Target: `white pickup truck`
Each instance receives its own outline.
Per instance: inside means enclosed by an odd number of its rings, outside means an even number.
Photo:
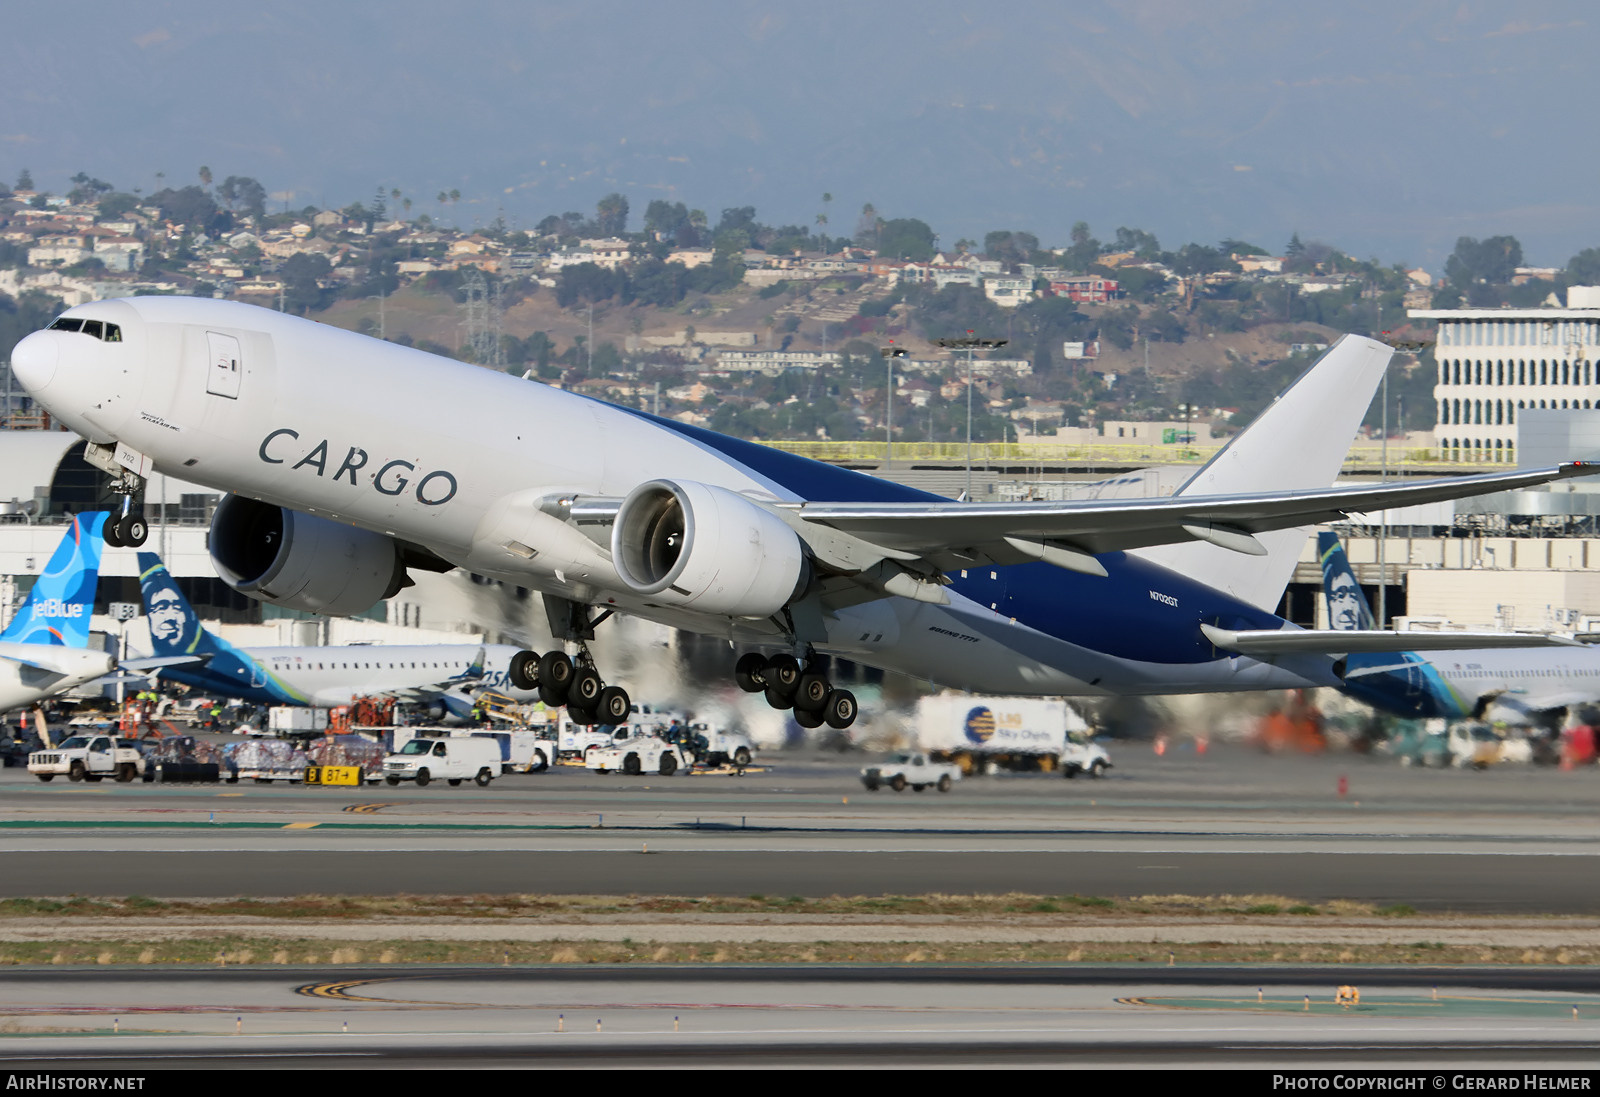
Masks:
[[[896,791],[903,791],[908,785],[919,793],[929,787],[935,787],[941,792],[948,792],[954,782],[962,778],[958,765],[932,761],[926,754],[919,752],[901,752],[885,762],[862,768],[861,775],[864,786],[872,792],[885,785]]]
[[[1058,761],[1063,777],[1070,779],[1082,773],[1096,779],[1100,778],[1112,765],[1108,752],[1094,740],[1080,732],[1069,732]]]
[[[28,758],[28,770],[43,782],[48,782],[58,775],[66,775],[70,781],[98,782],[105,777],[112,777],[121,782],[130,782],[144,773],[144,759],[138,750],[108,735],[74,735],[64,740],[59,747],[32,752]]]
[[[691,772],[694,757],[687,749],[654,735],[644,735],[616,742],[611,746],[592,749],[585,756],[585,768],[600,773],[619,772],[630,775],[645,773],[658,773],[663,776]]]

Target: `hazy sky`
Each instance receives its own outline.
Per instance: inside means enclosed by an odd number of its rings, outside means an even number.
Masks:
[[[253,10],[213,1],[0,3],[0,177],[28,167],[41,187],[61,190],[81,170],[126,188],[195,183],[197,168],[254,177],[298,207],[368,200],[378,185],[401,188],[423,210],[467,226],[503,214],[522,227],[621,190],[633,205],[632,229],[655,196],[707,210],[753,204],[764,222],[812,224],[825,211],[833,233],[851,232],[863,204],[928,221],[946,245],[996,229],[1024,229],[1055,245],[1082,219],[1104,240],[1121,224],[1154,231],[1166,247],[1238,236],[1278,252],[1294,231],[1362,256],[1440,268],[1458,236],[1517,235],[1531,264],[1556,265],[1600,240],[1600,140],[1589,125],[1600,9],[1572,0],[1490,3],[1467,0],[1360,0],[1314,5],[1268,0],[1022,0],[983,6],[922,0],[677,0],[669,4],[625,0],[342,3],[262,0]],[[442,211],[432,196],[454,187],[463,201]]]

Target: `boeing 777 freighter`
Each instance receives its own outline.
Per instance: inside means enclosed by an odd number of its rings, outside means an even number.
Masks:
[[[229,493],[216,510],[208,543],[218,574],[237,591],[281,606],[327,614],[359,613],[408,583],[408,570],[461,568],[541,592],[561,650],[519,653],[510,676],[582,720],[620,721],[630,709],[626,691],[605,682],[585,642],[616,611],[724,639],[746,652],[732,669],[739,683],[809,726],[847,727],[857,715],[854,696],[828,682],[824,657],[830,654],[985,693],[1088,696],[1337,686],[1342,652],[1394,643],[1382,633],[1359,639],[1298,630],[1274,613],[1310,524],[1368,511],[1532,485],[1592,471],[1579,465],[1418,483],[1330,487],[1392,353],[1384,343],[1347,335],[1171,497],[1006,504],[955,501],[526,380],[254,306],[207,299],[151,296],[78,305],[16,346],[11,368],[37,402],[89,441],[86,457],[114,474],[133,502],[152,467]],[[114,526],[119,541],[144,535],[136,504]]]

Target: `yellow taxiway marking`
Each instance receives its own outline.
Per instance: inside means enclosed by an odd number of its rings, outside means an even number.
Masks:
[[[287,825],[283,829],[309,829],[318,826],[319,822],[296,822]]]

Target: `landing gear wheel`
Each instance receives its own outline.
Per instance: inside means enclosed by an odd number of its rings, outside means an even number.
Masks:
[[[593,726],[599,722],[597,714],[592,710],[586,709],[568,704],[567,708],[568,716],[572,723],[584,726]]]
[[[765,690],[765,698],[770,707],[780,710],[785,710],[792,707],[792,697],[770,685]]]
[[[121,523],[113,519],[108,519],[102,530],[102,538],[105,544],[110,547],[126,547],[121,539],[118,527]]]
[[[591,710],[597,710],[600,695],[605,688],[604,682],[596,672],[588,667],[577,671],[567,691],[569,705]]]
[[[659,771],[662,776],[672,776],[676,771],[678,766],[676,755],[670,752],[667,752],[662,755],[659,767]]]
[[[799,678],[793,698],[793,703],[797,712],[804,711],[821,715],[830,693],[831,687],[823,675],[807,673]],[[802,726],[820,726],[820,719],[818,724]]]
[[[546,652],[538,661],[537,674],[541,700],[548,706],[558,707],[565,704],[568,692],[577,670],[571,659],[563,651]]]
[[[738,660],[735,669],[735,678],[740,689],[748,693],[758,693],[767,688],[766,672],[768,664],[766,658],[758,653],[747,653]]]
[[[148,522],[140,515],[130,515],[121,519],[117,524],[119,538],[125,547],[140,547],[145,544],[148,537]]]
[[[508,677],[512,685],[519,690],[529,691],[539,686],[538,670],[539,656],[531,651],[524,650],[514,654],[509,662]]]
[[[823,710],[823,714],[828,726],[837,730],[847,729],[853,724],[858,712],[856,699],[850,691],[836,688],[829,695]]]
[[[488,787],[492,779],[492,774],[488,768],[482,768],[474,778],[476,784],[480,787]]]
[[[776,688],[786,695],[792,695],[797,687],[802,674],[800,663],[790,655],[778,655],[769,660],[767,669],[763,676],[769,690]]]
[[[820,727],[824,721],[823,715],[819,712],[808,711],[797,706],[793,712],[794,719],[799,726],[805,729],[812,729]]]
[[[595,708],[596,715],[600,723],[614,725],[625,723],[631,711],[631,702],[627,693],[619,687],[607,687],[601,690]]]

